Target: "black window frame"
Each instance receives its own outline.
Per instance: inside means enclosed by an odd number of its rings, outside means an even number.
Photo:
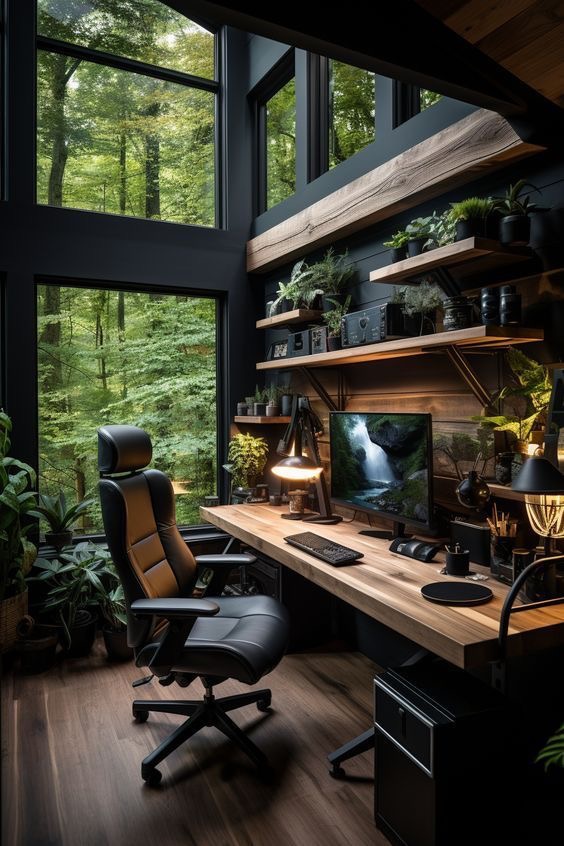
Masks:
[[[426,90],[419,86],[394,80],[392,96],[393,109],[392,120],[392,128],[395,129],[404,123],[422,112],[421,107],[421,91]]]
[[[203,27],[214,35],[214,80],[209,80],[198,76],[110,53],[41,35],[38,31],[38,1],[34,0],[35,24],[35,54],[37,63],[37,54],[39,50],[60,54],[124,71],[141,75],[209,92],[214,94],[214,166],[215,170],[214,201],[214,224],[212,228],[222,229],[225,225],[225,215],[223,197],[224,145],[223,141],[224,135],[222,117],[223,111],[221,102],[222,96],[222,57],[220,28],[184,13],[180,13],[189,20]],[[37,149],[35,153],[36,169],[34,189],[34,203],[38,205],[37,194]],[[177,223],[179,222],[163,220],[155,223]],[[36,116],[38,111],[37,90],[36,84]],[[77,209],[73,207],[73,211],[92,211],[87,209]],[[130,215],[123,215],[137,219],[145,219]],[[180,225],[199,225],[188,223],[179,223]],[[34,140],[37,141],[37,126]],[[37,80],[37,66],[35,72]]]
[[[287,84],[295,77],[295,48],[290,48],[278,61],[251,91],[249,95],[254,112],[255,137],[254,141],[255,179],[255,217],[268,210],[267,199],[267,103]]]

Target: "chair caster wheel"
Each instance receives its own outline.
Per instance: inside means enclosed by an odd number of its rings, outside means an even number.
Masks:
[[[271,700],[271,695],[262,699],[257,702],[257,709],[262,712],[267,712],[270,710]]]
[[[142,710],[133,710],[133,717],[136,723],[143,723],[147,721],[149,715],[149,711],[141,709]]]
[[[333,765],[332,769],[329,771],[331,776],[336,779],[343,779],[346,777],[346,773],[344,769],[339,765]]]
[[[141,774],[143,779],[149,787],[155,787],[159,785],[162,779],[162,773],[157,769],[153,767],[142,767]]]

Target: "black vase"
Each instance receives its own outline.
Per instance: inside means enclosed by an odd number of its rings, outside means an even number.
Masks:
[[[456,495],[460,503],[466,507],[480,511],[484,508],[490,498],[490,490],[486,482],[475,470],[470,470],[467,477],[460,482],[456,489]]]
[[[289,394],[285,394],[281,396],[281,416],[291,416],[292,407],[293,395]]]
[[[517,245],[522,246],[528,244],[530,239],[530,220],[527,215],[519,214],[505,216],[501,219],[499,231],[500,242],[505,245]]]

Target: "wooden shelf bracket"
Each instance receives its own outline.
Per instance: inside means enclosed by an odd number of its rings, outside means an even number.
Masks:
[[[338,406],[333,400],[312,370],[304,365],[299,368],[300,374],[309,381],[312,387],[329,411],[336,411],[343,410],[344,406],[344,397],[343,397],[341,377],[339,373],[339,387]]]

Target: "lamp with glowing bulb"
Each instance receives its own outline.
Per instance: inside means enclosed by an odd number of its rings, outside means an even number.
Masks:
[[[326,524],[334,524],[341,521],[342,517],[331,513],[329,497],[319,453],[316,436],[324,431],[320,420],[311,409],[307,398],[294,396],[291,419],[285,435],[278,445],[277,453],[286,456],[272,467],[272,473],[278,477],[293,482],[315,483],[319,505],[319,514],[310,514],[302,518],[291,514],[281,514],[284,519],[301,519],[305,521]],[[311,458],[303,454],[304,441]]]
[[[551,463],[546,458],[533,456],[527,459],[512,485],[512,490],[524,493],[527,515],[532,529],[544,539],[544,551],[546,556],[553,554],[552,550],[553,540],[564,537],[564,475]]]

